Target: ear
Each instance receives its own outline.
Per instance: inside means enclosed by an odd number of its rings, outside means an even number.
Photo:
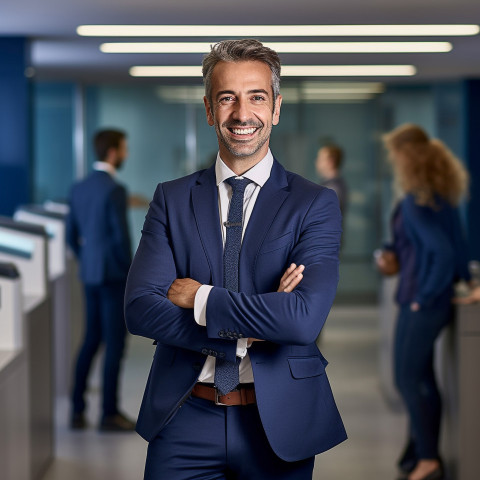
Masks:
[[[213,126],[214,124],[214,116],[209,102],[206,96],[203,97],[206,112],[206,116],[208,125]]]
[[[115,159],[117,155],[118,151],[119,150],[115,147],[109,147],[106,154],[105,161],[107,161],[107,162]]]
[[[273,125],[277,125],[279,123],[280,119],[280,112],[282,101],[282,96],[279,94],[276,99],[275,103],[275,107],[274,109],[272,123]]]

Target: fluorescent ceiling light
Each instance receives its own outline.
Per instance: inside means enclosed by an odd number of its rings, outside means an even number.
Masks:
[[[281,91],[284,103],[298,103],[302,102],[311,103],[316,103],[320,102],[325,103],[344,101],[365,101],[370,100],[375,97],[375,93],[369,92],[358,93],[339,90],[338,92],[306,92],[303,88],[286,87],[281,89]],[[156,89],[157,96],[165,103],[185,103],[202,105],[205,92],[204,87],[191,85],[189,86],[161,86]]]
[[[317,76],[321,77],[326,76],[333,76],[337,77],[350,76],[413,76],[416,72],[416,68],[411,65],[297,65],[293,66],[282,66],[282,77],[293,76]]]
[[[377,83],[329,83],[324,82],[310,85],[316,85],[315,89],[305,82],[295,87],[288,86],[281,88],[281,92],[284,103],[327,103],[367,101],[375,97],[375,95],[383,91],[383,84]],[[175,86],[161,86],[156,89],[156,94],[163,102],[170,103],[176,103],[203,104],[204,90],[204,86]]]
[[[267,42],[263,44],[279,53],[421,53],[448,52],[452,50],[452,44],[448,42],[289,42],[277,42],[271,43]],[[211,43],[201,42],[134,42],[132,43],[105,43],[100,46],[100,50],[105,53],[200,53],[204,54],[210,52]]]
[[[376,94],[381,93],[385,90],[384,84],[377,82],[303,82],[300,86],[302,92],[320,93],[324,92],[335,93],[372,93]]]
[[[282,77],[294,76],[295,77],[306,77],[310,76],[315,77],[333,76],[337,77],[350,76],[410,76],[415,75],[416,71],[415,67],[411,65],[333,65],[329,66],[325,65],[312,65],[288,66],[282,66]],[[202,78],[201,66],[135,66],[130,69],[130,75],[136,77],[195,77]]]
[[[136,77],[195,77],[202,78],[202,70],[201,66],[132,66],[129,71],[130,75]]]
[[[363,93],[322,93],[306,94],[303,91],[301,97],[304,100],[340,100],[338,99],[347,100],[365,100],[369,99],[374,98],[375,94]]]
[[[145,36],[154,37],[194,37],[201,36],[217,38],[232,37],[243,37],[248,36],[261,37],[276,36],[280,37],[293,36],[424,36],[456,36],[475,35],[480,32],[479,26],[472,24],[453,24],[449,25],[82,25],[77,28],[77,33],[82,36],[141,37]]]

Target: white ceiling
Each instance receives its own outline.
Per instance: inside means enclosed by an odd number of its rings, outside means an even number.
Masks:
[[[102,42],[126,39],[78,37],[76,27],[81,24],[382,24],[421,24],[480,23],[480,0],[336,0],[328,2],[320,0],[244,0],[240,2],[207,0],[0,0],[0,36],[26,36],[32,39],[32,64],[38,78],[54,78],[84,81],[147,81],[129,77],[128,68],[134,65],[200,65],[202,54],[173,55],[169,54],[104,54],[98,50]],[[415,77],[394,81],[409,82],[421,82],[433,80],[455,80],[468,77],[480,77],[480,34],[473,37],[429,37],[422,40],[452,41],[453,49],[450,53],[417,54],[282,54],[282,63],[289,64],[414,64],[419,71]],[[188,41],[217,41],[221,38],[188,38]],[[368,37],[350,38],[339,39],[358,42],[372,40]],[[407,41],[411,39],[390,37],[373,40]],[[339,40],[326,38],[303,38],[312,41]]]

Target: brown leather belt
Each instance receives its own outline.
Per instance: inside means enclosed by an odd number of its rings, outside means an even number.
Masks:
[[[227,406],[231,406],[255,404],[256,402],[255,392],[253,384],[240,385],[239,388],[225,395],[219,395],[217,390],[214,386],[210,386],[205,384],[197,383],[191,392],[192,396],[212,401],[217,405]]]

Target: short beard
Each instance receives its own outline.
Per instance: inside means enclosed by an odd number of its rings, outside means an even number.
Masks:
[[[269,139],[270,135],[266,136],[264,139],[254,146],[254,151],[248,152],[239,152],[232,144],[228,142],[222,134],[221,130],[217,123],[215,123],[215,128],[217,135],[217,137],[225,148],[233,155],[238,158],[250,157],[251,156],[258,152]],[[265,128],[264,124],[258,125],[251,122],[236,122],[234,126],[250,126],[258,128]],[[233,126],[229,124],[228,126],[224,123],[221,127],[228,128],[232,128]]]

